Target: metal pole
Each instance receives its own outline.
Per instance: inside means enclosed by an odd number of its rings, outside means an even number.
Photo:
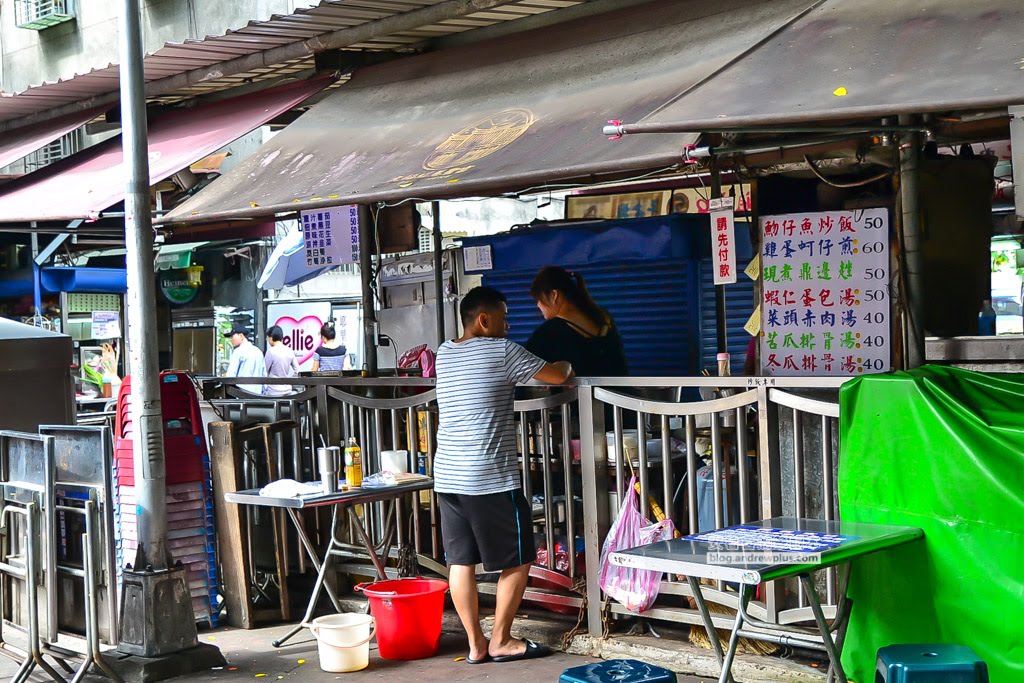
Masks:
[[[715,290],[716,312],[716,326],[717,348],[719,353],[728,352],[727,333],[727,315],[724,285],[716,285]],[[711,199],[722,198],[721,172],[717,164],[713,159],[710,165],[710,183]],[[716,248],[712,243],[712,254]]]
[[[902,214],[901,221],[905,259],[905,276],[901,284],[906,293],[907,309],[907,332],[906,369],[922,366],[925,360],[923,288],[924,278],[924,259],[921,240],[921,219],[919,199],[919,173],[921,142],[921,134],[913,133],[908,135],[900,149],[900,195]],[[900,124],[909,120],[901,116]]]
[[[153,257],[153,232],[151,218],[147,128],[142,61],[143,55],[139,0],[122,0],[120,27],[120,76],[123,155],[128,171],[125,205],[126,257],[128,290],[126,295],[127,313],[127,335],[130,339],[131,411],[134,427],[133,439],[136,501],[138,513],[138,546],[134,566],[137,572],[150,567],[159,570],[168,568],[165,468],[161,405],[155,333],[156,329]]]
[[[364,368],[370,377],[378,376],[378,365],[376,341],[377,337],[377,321],[375,309],[375,299],[373,290],[372,267],[372,255],[375,239],[373,232],[374,220],[368,205],[359,205],[359,258],[362,298],[362,305],[364,345]]]
[[[34,221],[30,224],[33,230],[30,236],[33,282],[33,289],[34,313],[38,318],[38,326],[42,326],[41,318],[43,314],[41,298],[41,267],[36,260],[39,253],[38,233],[34,230],[36,224]]]
[[[444,294],[443,251],[440,212],[440,202],[434,200],[432,204],[433,226],[434,268],[435,302],[436,306],[437,340],[438,348],[446,339],[445,323]]]

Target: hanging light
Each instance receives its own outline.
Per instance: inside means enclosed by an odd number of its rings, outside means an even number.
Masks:
[[[202,265],[191,265],[185,269],[187,278],[188,286],[193,287],[198,287],[201,283],[201,275],[204,269]]]

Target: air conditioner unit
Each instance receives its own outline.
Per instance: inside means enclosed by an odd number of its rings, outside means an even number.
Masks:
[[[40,30],[75,19],[75,0],[15,0],[15,19],[17,27],[34,30]]]

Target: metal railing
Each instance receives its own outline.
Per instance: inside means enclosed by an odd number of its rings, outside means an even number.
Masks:
[[[655,509],[673,521],[679,532],[692,533],[779,515],[814,516],[802,502],[810,496],[831,501],[822,519],[835,519],[834,465],[838,462],[833,425],[839,406],[833,401],[803,397],[800,392],[834,393],[843,380],[830,378],[625,378],[584,380],[579,389],[583,459],[584,518],[586,522],[588,625],[591,635],[598,636],[604,631],[603,615],[605,598],[598,584],[600,546],[615,514],[614,503],[626,489],[627,474],[636,473],[641,511],[649,519]],[[769,583],[749,606],[750,615],[765,621],[791,623],[811,618],[800,598],[794,605],[786,592]],[[825,431],[819,462],[831,475],[813,480],[824,482],[825,492],[816,495],[805,475],[808,436],[805,428],[806,416],[819,417]],[[692,624],[703,623],[696,608],[669,606],[669,597],[643,613],[643,617]],[[738,593],[720,582],[699,588],[706,600],[734,609],[739,607]],[[667,596],[693,596],[685,577],[666,576],[660,593]],[[710,400],[682,400],[683,392],[695,389],[717,392]],[[835,576],[828,576],[828,615],[835,613]],[[794,510],[787,507],[783,483],[792,482],[792,497],[798,504]],[[636,433],[629,441],[623,424],[627,415],[635,419]],[[607,606],[613,615],[635,615],[618,604]],[[654,400],[626,394],[656,393],[674,398]],[[711,615],[721,627],[729,628],[732,617]],[[780,409],[791,411],[789,423],[780,422]]]
[[[39,30],[64,22],[73,20],[76,16],[74,0],[15,0],[15,23],[19,28]]]
[[[838,519],[834,473],[838,462],[837,391],[844,378],[613,378],[578,380],[576,388],[547,389],[542,397],[516,400],[515,411],[524,494],[534,503],[534,526],[541,552],[526,599],[561,608],[586,606],[589,633],[599,637],[604,630],[604,597],[598,585],[600,549],[630,475],[636,473],[642,514],[649,517],[658,509],[687,534],[779,515]],[[363,448],[366,473],[379,470],[378,451],[388,448],[409,450],[414,472],[416,454],[422,453],[432,473],[436,411],[431,380],[321,377],[287,380],[302,390],[309,414],[310,434],[302,439],[338,445],[354,434]],[[811,618],[798,592],[773,584],[763,587],[748,609],[752,617],[792,624]],[[414,514],[416,547],[421,564],[445,574],[436,501],[432,494]],[[697,610],[678,606],[678,597],[693,595],[684,577],[667,576],[660,592],[666,597],[643,614],[645,618],[695,624],[703,623]],[[700,586],[706,600],[737,609],[739,596],[727,584]],[[836,576],[831,572],[820,581],[826,590],[826,615],[835,615]],[[371,514],[371,528],[380,542],[386,525]],[[732,616],[712,615],[720,627],[731,627]],[[698,391],[715,394],[708,400],[682,398]],[[609,605],[611,615],[631,615],[623,606]],[[253,381],[244,379],[217,379],[226,386]],[[316,476],[311,453],[307,471]]]

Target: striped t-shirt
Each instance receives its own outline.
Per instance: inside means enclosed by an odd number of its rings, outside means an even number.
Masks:
[[[314,352],[314,361],[319,361],[318,372],[336,371],[342,371],[344,368],[344,363],[347,353],[346,346],[330,347],[322,345]]]
[[[527,381],[543,368],[546,362],[517,344],[504,338],[477,337],[458,343],[449,340],[440,346],[436,359],[436,391],[439,410],[437,445],[433,471],[435,492],[468,495],[484,495],[514,490],[521,487],[517,461],[514,415],[514,389],[516,384]]]

